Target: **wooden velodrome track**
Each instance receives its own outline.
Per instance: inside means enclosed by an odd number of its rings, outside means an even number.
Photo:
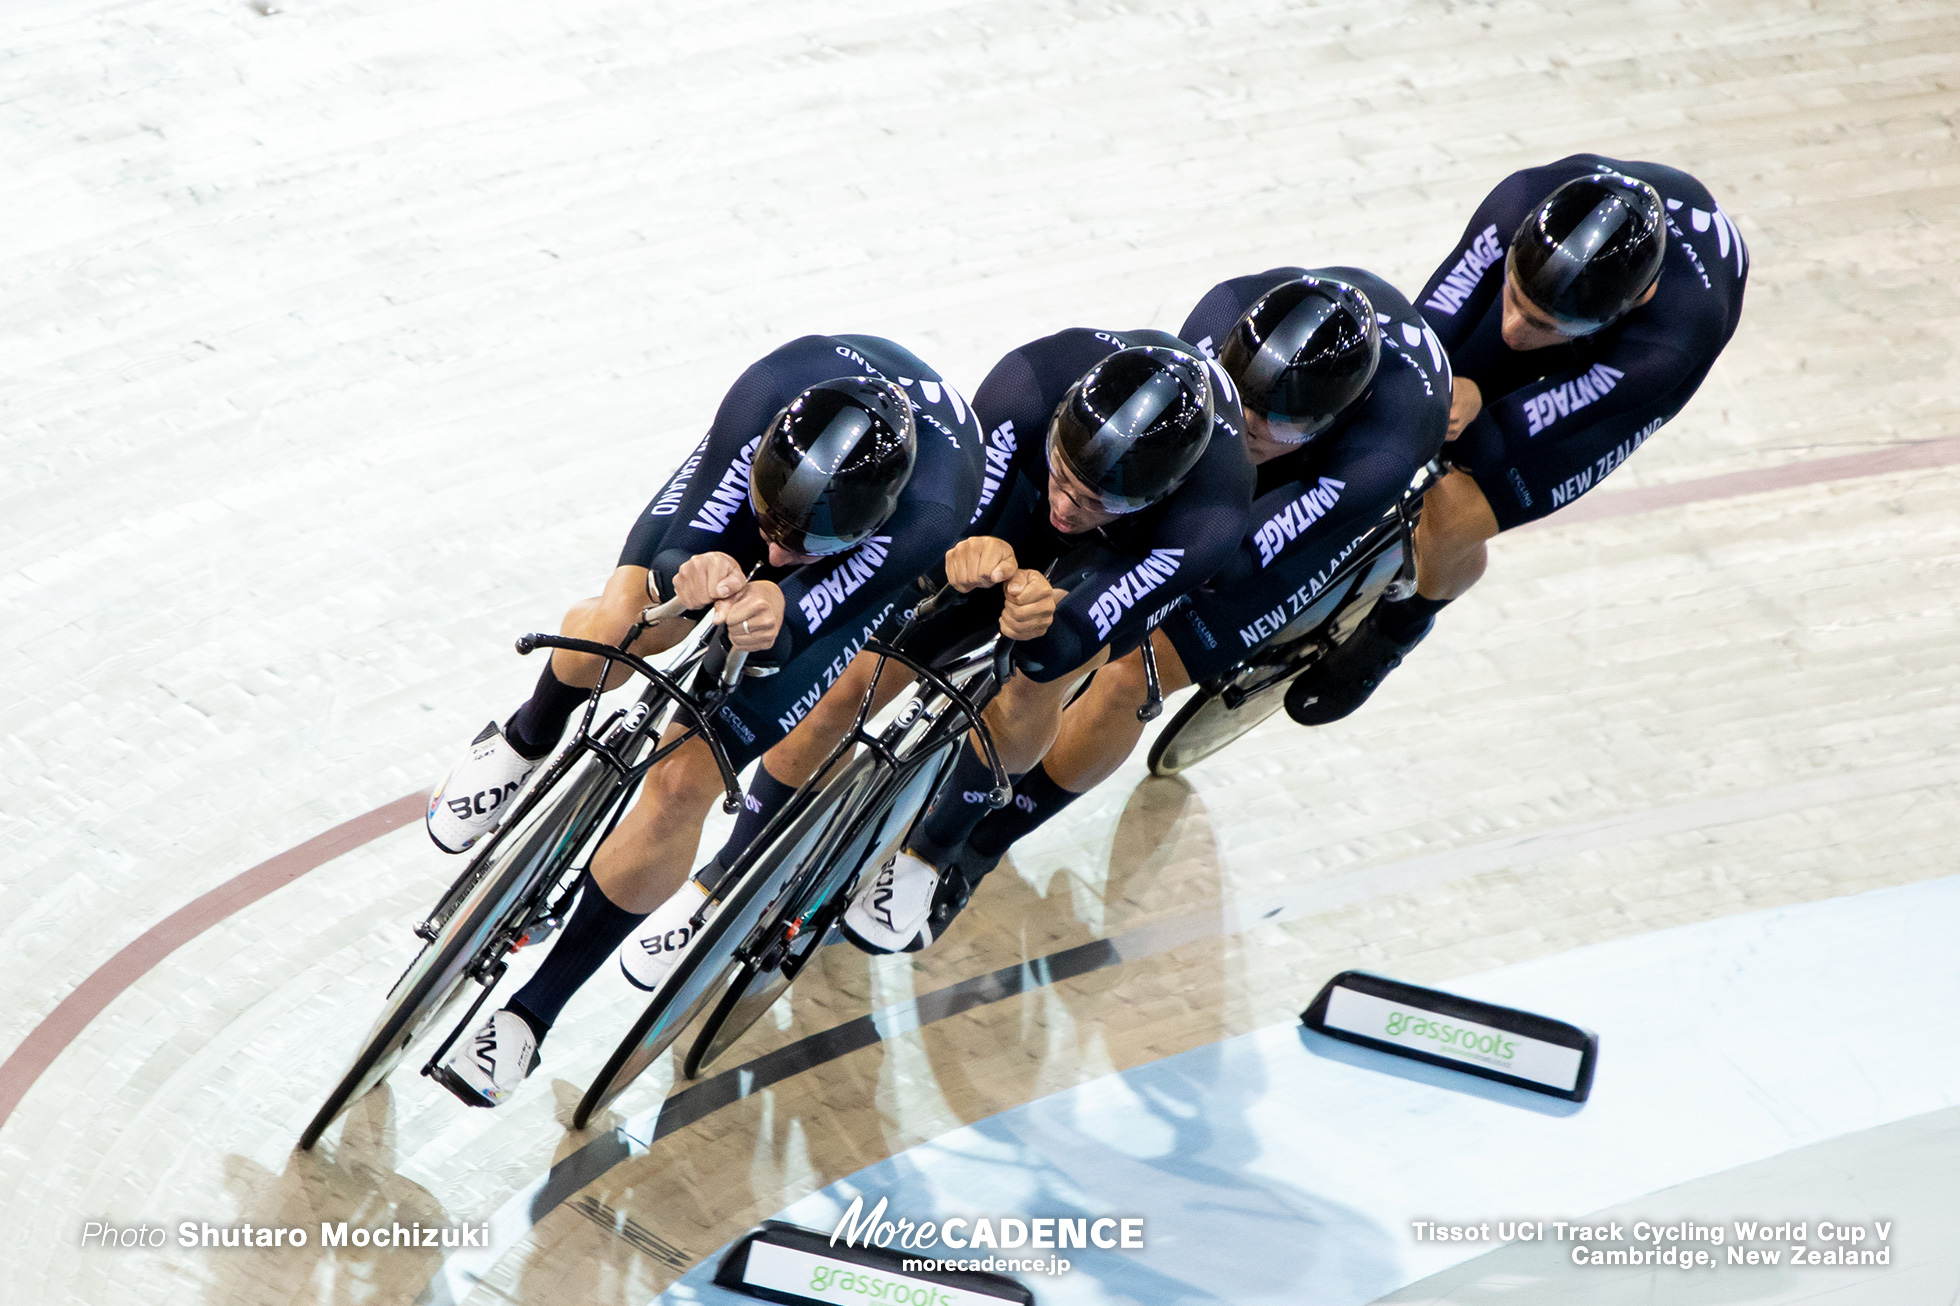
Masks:
[[[78,1247],[81,1223],[484,1219],[608,1132],[568,1136],[561,1123],[634,1005],[608,976],[574,1002],[525,1094],[502,1112],[467,1112],[411,1075],[365,1101],[314,1157],[288,1149],[406,953],[406,927],[455,869],[409,827],[323,860],[304,844],[428,784],[485,717],[517,700],[536,669],[507,650],[602,578],[632,516],[749,358],[804,330],[872,330],[905,341],[969,390],[1000,351],[1061,325],[1170,325],[1217,278],[1284,262],[1355,262],[1413,289],[1503,172],[1579,149],[1668,161],[1700,175],[1742,226],[1755,258],[1742,330],[1692,406],[1601,492],[1552,524],[1499,542],[1490,576],[1360,717],[1317,733],[1274,723],[1183,782],[1141,782],[1135,764],[1016,854],[949,940],[913,963],[837,951],[743,1047],[747,1059],[996,971],[1114,938],[1160,942],[835,1056],[623,1153],[503,1244],[472,1300],[640,1302],[760,1215],[897,1150],[1052,1091],[1291,1017],[1326,974],[1355,964],[1431,982],[1676,924],[1950,874],[1956,793],[1954,419],[1960,19],[1947,4],[1297,5],[741,4],[695,9],[282,3],[19,6],[3,46],[15,92],[0,111],[11,172],[0,313],[10,342],[0,402],[0,627],[11,667],[0,702],[0,899],[10,919],[0,1077],[0,1302],[411,1302],[441,1281],[439,1253],[103,1253]],[[622,1099],[619,1125],[654,1107],[666,1075]],[[1285,896],[1298,910],[1252,925],[1245,908]]]

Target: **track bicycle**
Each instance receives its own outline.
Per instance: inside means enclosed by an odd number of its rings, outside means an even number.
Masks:
[[[980,714],[1011,671],[1012,643],[994,638],[979,648],[927,661],[902,648],[907,632],[966,596],[944,588],[914,610],[891,640],[870,639],[863,650],[880,659],[851,727],[816,772],[716,881],[692,921],[697,935],[574,1110],[573,1128],[584,1128],[677,1040],[698,1014],[707,1013],[683,1061],[683,1074],[693,1078],[738,1040],[779,998],[831,934],[862,873],[873,872],[898,850],[951,767],[970,730],[979,741],[995,782],[987,801],[997,809],[1011,801],[1011,786]],[[889,662],[898,662],[916,677],[908,693],[877,715],[883,725],[871,727],[879,682]]]
[[[1380,600],[1406,597],[1415,586],[1414,534],[1424,494],[1446,473],[1445,465],[1434,459],[1419,470],[1400,499],[1357,542],[1352,552],[1297,616],[1255,648],[1236,666],[1201,683],[1154,741],[1148,755],[1149,771],[1160,778],[1172,776],[1212,755],[1262,723],[1281,707],[1291,681],[1348,639]]]
[[[649,768],[696,736],[707,744],[722,775],[725,811],[735,812],[742,796],[738,776],[710,719],[743,675],[748,655],[730,649],[722,627],[706,625],[662,671],[626,651],[645,631],[683,615],[679,599],[646,609],[618,646],[555,635],[528,634],[515,641],[520,655],[540,649],[566,649],[601,657],[606,665],[571,739],[528,785],[415,931],[423,947],[387,994],[385,1005],[343,1074],[302,1133],[298,1147],[309,1150],[342,1111],[389,1076],[419,1035],[462,1007],[473,983],[477,988],[461,1017],[422,1067],[428,1075],[472,1020],[504,973],[514,952],[547,939],[565,920],[593,852],[617,824]],[[632,706],[615,709],[595,726],[600,699],[616,663],[645,678],[646,685]],[[661,740],[678,718],[687,724],[672,740]]]

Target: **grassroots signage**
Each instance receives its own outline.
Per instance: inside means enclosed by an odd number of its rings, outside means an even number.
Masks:
[[[1574,1101],[1584,1101],[1589,1095],[1597,1053],[1597,1036],[1572,1024],[1358,971],[1346,971],[1329,981],[1301,1016],[1306,1027],[1332,1037]]]
[[[906,1257],[891,1249],[837,1241],[833,1236],[770,1220],[737,1242],[718,1266],[715,1284],[773,1303],[861,1306],[1034,1306],[1033,1292],[1010,1277],[981,1271],[904,1269]]]

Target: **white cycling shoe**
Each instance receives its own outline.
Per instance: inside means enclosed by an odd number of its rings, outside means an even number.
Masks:
[[[528,1075],[540,1064],[536,1039],[527,1021],[508,1010],[494,1011],[473,1033],[457,1041],[432,1076],[467,1105],[492,1108],[506,1101]]]
[[[706,890],[691,877],[682,887],[643,921],[621,946],[618,956],[623,974],[635,987],[650,992],[659,988],[694,941],[697,932],[690,923],[694,912],[701,907]]]
[[[507,742],[500,726],[491,721],[472,742],[467,753],[431,796],[425,820],[431,840],[446,853],[462,853],[496,825],[497,820],[539,763],[523,757]]]
[[[860,950],[879,955],[908,950],[916,940],[921,948],[932,942],[928,924],[941,874],[934,867],[908,852],[899,852],[859,888],[841,920],[840,930]]]

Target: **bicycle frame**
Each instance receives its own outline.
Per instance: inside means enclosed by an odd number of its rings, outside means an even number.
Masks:
[[[914,612],[892,640],[869,640],[864,649],[881,659],[852,723],[808,782],[763,829],[714,885],[693,918],[698,940],[668,976],[587,1091],[574,1113],[574,1127],[583,1127],[658,1058],[708,1003],[746,981],[777,947],[791,944],[828,903],[838,899],[862,864],[856,855],[868,813],[882,820],[889,814],[894,785],[912,778],[927,752],[962,738],[972,728],[995,774],[995,794],[1004,806],[1012,792],[981,717],[984,701],[952,680],[986,661],[1002,673],[1011,661],[1011,644],[969,655],[942,669],[895,646],[921,615],[933,610],[929,601]],[[885,660],[897,660],[919,678],[917,697],[875,735],[867,727]],[[846,757],[860,746],[865,750],[854,764]],[[812,811],[819,800],[837,804]],[[865,784],[870,768],[879,774]]]

